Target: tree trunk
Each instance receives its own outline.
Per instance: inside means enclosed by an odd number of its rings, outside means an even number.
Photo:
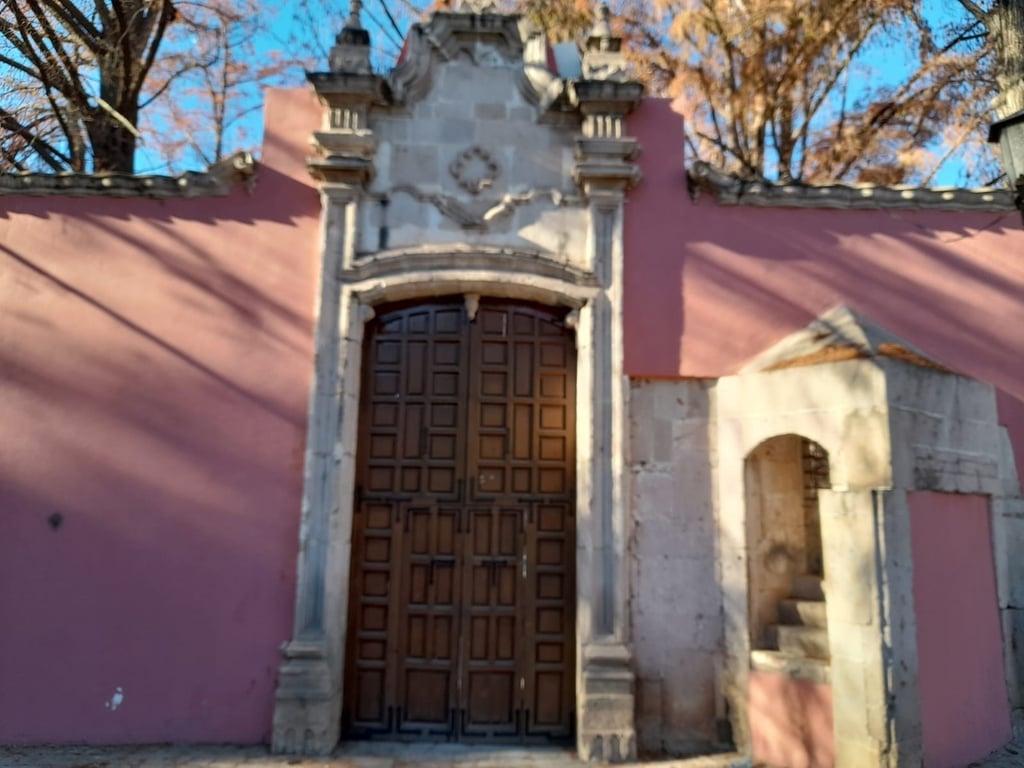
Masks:
[[[996,75],[1000,93],[994,106],[999,117],[1003,118],[1024,109],[1024,0],[997,0],[988,15],[987,25],[989,32],[992,36],[997,57],[997,68]]]
[[[109,172],[134,173],[134,156],[137,142],[135,136],[122,123],[106,110],[98,108],[93,114],[88,123],[88,132],[93,158],[93,173]],[[122,114],[133,126],[137,121],[137,114]]]

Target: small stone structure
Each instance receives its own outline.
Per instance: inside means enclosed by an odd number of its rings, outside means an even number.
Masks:
[[[742,458],[773,436],[796,433],[825,448],[830,460],[830,488],[819,490],[834,730],[836,765],[916,765],[922,758],[929,723],[922,723],[919,651],[926,639],[917,633],[914,621],[916,603],[908,495],[920,491],[987,496],[996,521],[1005,521],[1007,504],[1018,509],[1020,492],[1004,429],[999,426],[992,387],[958,376],[853,311],[841,306],[757,358],[740,374],[719,380],[715,388],[721,569],[725,618],[726,676],[738,742],[749,743],[751,731],[763,725],[748,708],[747,694],[753,696],[749,618],[751,575],[765,553],[748,535],[749,501],[737,490],[744,488]],[[1009,738],[1009,719],[1006,690],[1018,690],[1011,664],[1009,677],[991,690],[978,690],[989,716]],[[975,627],[979,636],[1000,635],[994,594],[988,594],[991,624]],[[992,552],[976,552],[981,569],[992,562]],[[1002,623],[1008,630],[1013,621],[1002,600]],[[1005,566],[999,577],[1004,590],[1010,583]],[[762,757],[778,761],[778,751]],[[987,686],[982,678],[971,685]]]
[[[1020,707],[1019,659],[1014,656],[1019,619],[1013,598],[1019,578],[1009,559],[1020,534],[1022,500],[1006,430],[999,424],[992,387],[956,374],[852,310],[838,307],[752,360],[739,374],[712,381],[636,382],[631,400],[634,534],[631,540],[633,627],[638,673],[638,726],[641,744],[678,751],[715,740],[727,717],[736,745],[770,765],[911,766],[942,757],[941,736],[979,754],[1009,738],[1009,710]],[[945,647],[949,666],[976,664],[957,694],[978,706],[977,720],[940,724],[940,715],[921,716],[951,696],[942,669],[917,667],[934,638],[952,633],[930,613],[926,632],[915,627],[915,611],[930,589],[916,580],[911,545],[931,523],[929,508],[946,499],[976,499],[991,517],[990,537],[956,579],[996,572],[996,582],[976,595],[980,613],[970,635]],[[790,652],[766,651],[764,630],[781,604],[781,613],[805,612],[791,622],[818,633]],[[807,580],[814,535],[807,530],[806,489],[814,485],[825,577]],[[815,445],[816,468],[801,463],[801,445]],[[957,623],[960,612],[952,608],[939,621]]]

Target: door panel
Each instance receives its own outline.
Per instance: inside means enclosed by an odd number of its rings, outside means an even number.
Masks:
[[[403,564],[404,606],[397,612],[402,618],[402,631],[397,640],[399,647],[397,729],[403,733],[427,736],[447,736],[451,729],[450,715],[454,703],[452,685],[458,660],[457,631],[460,585],[455,571],[459,513],[458,508],[417,507],[406,510],[399,562]]]
[[[518,566],[520,562],[522,521],[520,510],[492,507],[470,509],[464,572],[471,591],[463,609],[467,623],[463,632],[465,705],[461,714],[461,730],[465,737],[512,736],[518,734],[520,704],[519,625],[519,595],[521,583]]]
[[[397,308],[380,313],[367,329],[354,514],[344,725],[349,737],[516,742],[571,738],[574,725],[574,587],[575,348],[558,310],[485,299],[471,323],[460,301]]]

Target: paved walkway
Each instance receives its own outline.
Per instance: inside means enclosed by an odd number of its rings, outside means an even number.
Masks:
[[[1024,768],[1024,734],[1017,736],[1005,747],[992,753],[985,759],[969,765],[968,768]]]
[[[80,747],[0,747],[0,768],[292,768],[430,768],[582,768],[588,764],[579,761],[571,751],[547,749],[485,749],[454,745],[403,745],[362,743],[344,745],[329,758],[299,758],[270,755],[265,747],[210,746]],[[638,768],[751,768],[751,761],[735,753],[687,759],[644,762],[637,764]],[[982,760],[964,768],[1024,768],[1024,735]]]
[[[376,743],[343,744],[330,758],[301,758],[270,755],[266,747],[190,747],[168,746],[124,747],[0,747],[0,768],[292,768],[455,768],[583,768],[588,765],[577,759],[573,751],[554,749],[484,748],[445,744],[433,745],[403,745]],[[653,768],[751,768],[750,760],[734,754],[639,764]]]

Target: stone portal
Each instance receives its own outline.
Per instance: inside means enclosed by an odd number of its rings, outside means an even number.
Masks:
[[[357,455],[366,448],[358,431],[365,325],[386,304],[462,296],[467,317],[488,306],[488,297],[545,304],[575,338],[575,388],[575,604],[573,728],[581,757],[620,760],[635,756],[634,677],[627,618],[624,558],[627,384],[622,369],[622,208],[625,191],[638,180],[636,142],[624,136],[623,120],[641,98],[642,88],[626,78],[624,60],[604,14],[595,27],[574,80],[552,70],[546,40],[513,17],[486,12],[440,13],[412,29],[401,62],[386,79],[373,73],[369,60],[369,37],[354,10],[331,55],[331,71],[309,75],[326,113],[309,166],[322,192],[324,233],[316,340],[317,358],[308,437],[295,625],[280,671],[274,721],[274,750],[289,753],[325,753],[338,742],[342,713],[362,704],[344,700],[347,626]]]

